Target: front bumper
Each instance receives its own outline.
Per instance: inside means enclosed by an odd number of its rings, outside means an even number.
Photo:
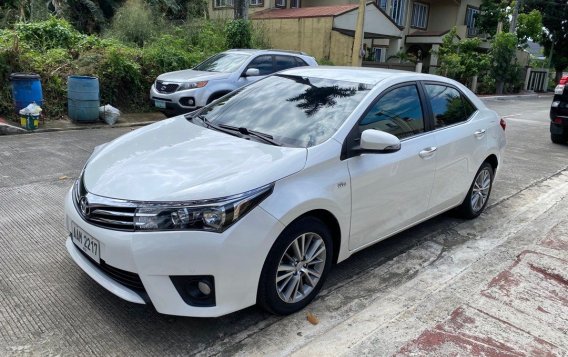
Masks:
[[[84,257],[76,246],[68,239],[66,245],[69,253],[78,266],[102,286],[114,294],[128,301],[139,303],[151,302],[158,312],[172,315],[202,317],[214,317],[224,315],[255,304],[259,278],[266,257],[273,243],[284,228],[282,224],[259,206],[254,209],[223,233],[216,233],[197,231],[147,232],[129,232],[112,230],[95,226],[84,221],[76,210],[69,191],[65,201],[66,223],[72,221],[88,234],[99,240],[101,259],[114,268],[138,274],[144,288],[144,292],[133,290],[115,281],[94,263]],[[211,307],[198,307],[189,305],[184,301],[172,283],[171,276],[201,276],[210,275],[214,277],[216,305]]]
[[[206,105],[210,94],[206,88],[207,87],[178,91],[171,93],[161,93],[157,91],[154,84],[153,84],[150,91],[150,99],[153,106],[156,106],[156,100],[165,102],[166,108],[156,108],[162,111],[172,114],[184,114],[193,111]],[[192,101],[193,105],[188,104]]]

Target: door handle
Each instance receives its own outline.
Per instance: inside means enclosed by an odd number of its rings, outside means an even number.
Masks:
[[[428,147],[419,152],[419,156],[424,159],[431,158],[437,149],[437,147]]]
[[[485,135],[486,131],[485,129],[481,129],[477,131],[474,134],[476,137],[480,139]]]

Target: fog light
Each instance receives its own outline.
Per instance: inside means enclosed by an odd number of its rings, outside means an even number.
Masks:
[[[198,286],[199,291],[204,295],[207,296],[211,293],[211,288],[207,282],[203,281],[199,281]]]
[[[206,275],[202,276],[170,276],[171,281],[183,300],[189,305],[201,307],[210,307],[216,305],[215,298],[215,286],[214,277],[210,275]]]

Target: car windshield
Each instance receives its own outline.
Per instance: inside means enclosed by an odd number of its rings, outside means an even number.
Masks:
[[[195,67],[194,70],[200,71],[217,72],[224,72],[228,73],[236,71],[251,55],[244,53],[220,53],[216,55],[209,58]]]
[[[281,145],[292,147],[309,147],[320,144],[331,137],[371,89],[370,85],[360,83],[317,78],[278,74],[259,81],[234,92],[204,109],[198,113],[201,118],[216,126],[229,126],[247,129],[240,131],[244,133],[253,131],[268,135]]]

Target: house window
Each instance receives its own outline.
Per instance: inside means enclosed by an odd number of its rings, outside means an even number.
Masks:
[[[300,0],[291,0],[290,4],[290,8],[300,8]]]
[[[229,7],[233,7],[234,5],[233,0],[214,0],[214,7],[216,8]]]
[[[472,6],[467,6],[465,20],[465,24],[467,28],[467,35],[470,36],[476,36],[478,32],[478,30],[476,26],[476,19],[480,11],[478,8],[470,7]]]
[[[275,0],[275,6],[278,7],[284,7],[285,9],[286,5],[286,0]]]
[[[406,0],[392,0],[390,15],[397,25],[402,26],[404,26],[405,16],[406,4]]]
[[[427,25],[429,6],[426,4],[415,2],[414,1],[413,6],[411,24],[412,27],[423,29],[427,29]]]
[[[377,5],[382,9],[386,11],[387,5],[387,0],[377,0]]]
[[[250,0],[250,5],[253,6],[262,6],[263,4],[263,0]],[[230,0],[233,1],[235,0]]]

